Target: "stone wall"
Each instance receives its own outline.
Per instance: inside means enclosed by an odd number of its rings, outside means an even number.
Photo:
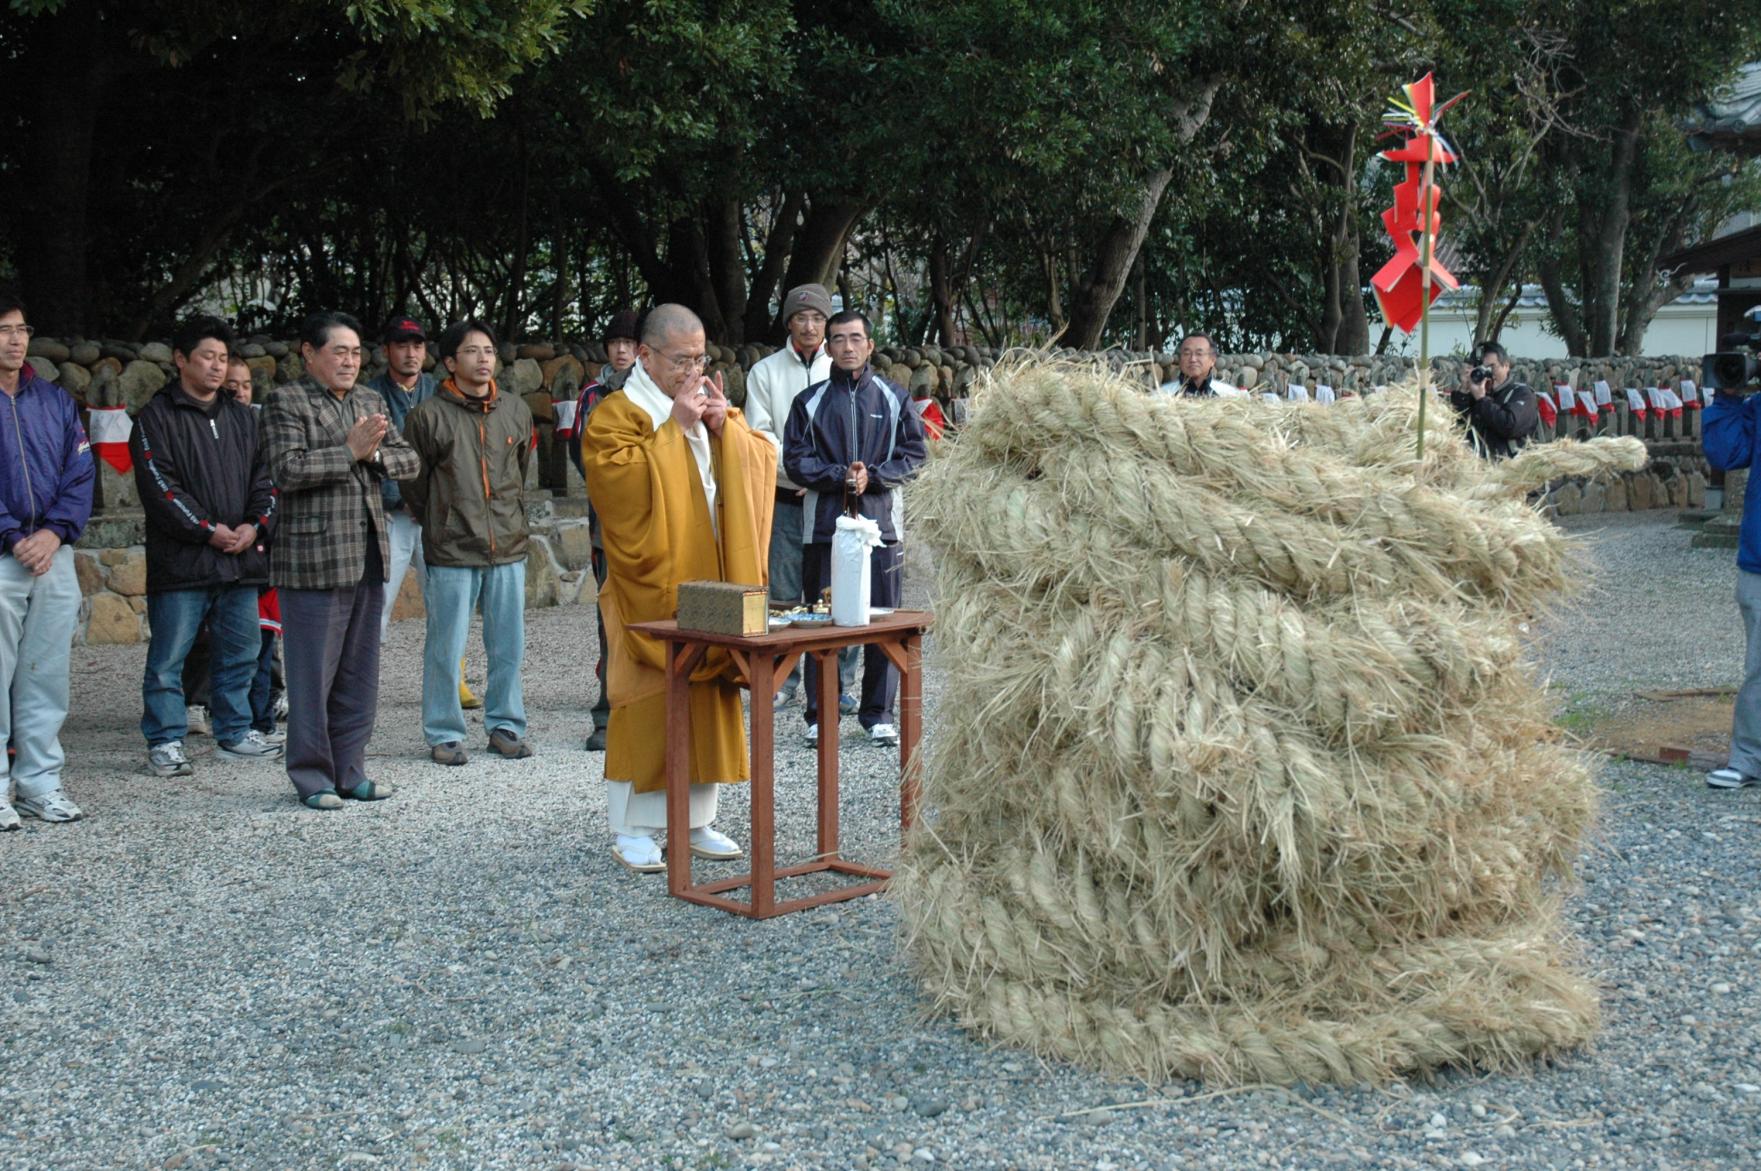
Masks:
[[[1634,419],[1625,407],[1623,387],[1677,386],[1682,377],[1698,378],[1698,358],[1662,357],[1514,362],[1518,376],[1536,386],[1569,385],[1586,391],[1603,378],[1615,389],[1616,411],[1592,428],[1567,416],[1547,438],[1593,434],[1635,434],[1648,441],[1656,463],[1609,486],[1568,479],[1550,487],[1548,502],[1560,514],[1628,509],[1701,507],[1708,470],[1698,450],[1698,413],[1685,411],[1681,420]],[[536,607],[594,600],[582,484],[561,442],[553,438],[552,398],[571,397],[606,358],[599,343],[539,343],[502,345],[502,386],[525,397],[540,425],[540,452],[526,486],[535,539],[528,563],[528,604]],[[82,590],[81,628],[88,643],[136,642],[145,638],[145,571],[142,522],[134,480],[99,462],[97,514],[75,553]],[[133,343],[38,337],[29,346],[34,369],[65,388],[84,406],[138,408],[176,375],[169,346],[163,342]],[[1341,356],[1259,353],[1223,355],[1217,376],[1247,389],[1283,393],[1292,382],[1366,394],[1410,377],[1416,363],[1400,356]],[[889,379],[910,390],[927,389],[946,402],[963,397],[982,370],[1002,356],[989,346],[877,347],[874,364]],[[294,381],[304,372],[296,344],[256,335],[241,343],[260,401],[271,387]],[[1110,351],[1094,356],[1060,349],[1065,357],[1096,357],[1151,388],[1179,375],[1173,354]],[[745,371],[776,347],[752,344],[733,347],[711,344],[712,371],[720,372],[736,405],[745,401]],[[394,618],[421,616],[420,592],[411,578],[394,606]],[[1437,377],[1454,379],[1456,359],[1437,359]],[[384,370],[382,352],[374,351],[363,380]]]

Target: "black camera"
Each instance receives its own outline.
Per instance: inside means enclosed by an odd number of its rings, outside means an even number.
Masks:
[[[1473,367],[1470,373],[1470,380],[1474,383],[1486,382],[1491,380],[1492,376],[1492,371],[1487,367],[1482,365]]]
[[[1720,337],[1721,352],[1704,355],[1702,362],[1702,385],[1708,391],[1732,391],[1761,382],[1761,363],[1755,355],[1761,351],[1761,332],[1734,332]],[[1754,319],[1761,319],[1761,314],[1754,308],[1744,315]]]

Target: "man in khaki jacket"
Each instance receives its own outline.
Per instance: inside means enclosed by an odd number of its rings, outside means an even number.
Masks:
[[[496,340],[489,326],[475,319],[451,325],[440,337],[436,354],[449,375],[430,398],[413,408],[406,422],[406,437],[422,460],[422,473],[404,485],[402,492],[422,530],[427,620],[423,688],[423,731],[435,762],[453,766],[466,764],[465,721],[456,682],[473,612],[481,602],[484,642],[489,662],[484,711],[488,749],[512,760],[530,757],[520,674],[523,657],[523,617],[528,529],[522,496],[533,443],[533,418],[520,397],[502,393],[495,382]]]

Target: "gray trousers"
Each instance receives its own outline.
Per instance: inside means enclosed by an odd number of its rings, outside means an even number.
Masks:
[[[1761,776],[1761,575],[1739,570],[1737,600],[1744,622],[1746,638],[1745,677],[1736,699],[1733,721],[1729,765],[1748,776]]]
[[[373,540],[368,541],[368,567],[359,585],[331,590],[299,590],[283,588],[279,591],[283,628],[286,694],[289,707],[285,759],[288,776],[302,798],[321,792],[353,789],[367,779],[364,769],[365,752],[376,718],[381,638],[380,621],[385,599],[384,573]]]

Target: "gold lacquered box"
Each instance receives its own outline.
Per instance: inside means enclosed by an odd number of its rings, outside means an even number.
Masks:
[[[768,632],[767,591],[761,586],[715,581],[693,581],[680,584],[678,592],[677,622],[681,629],[740,636],[759,635]]]

